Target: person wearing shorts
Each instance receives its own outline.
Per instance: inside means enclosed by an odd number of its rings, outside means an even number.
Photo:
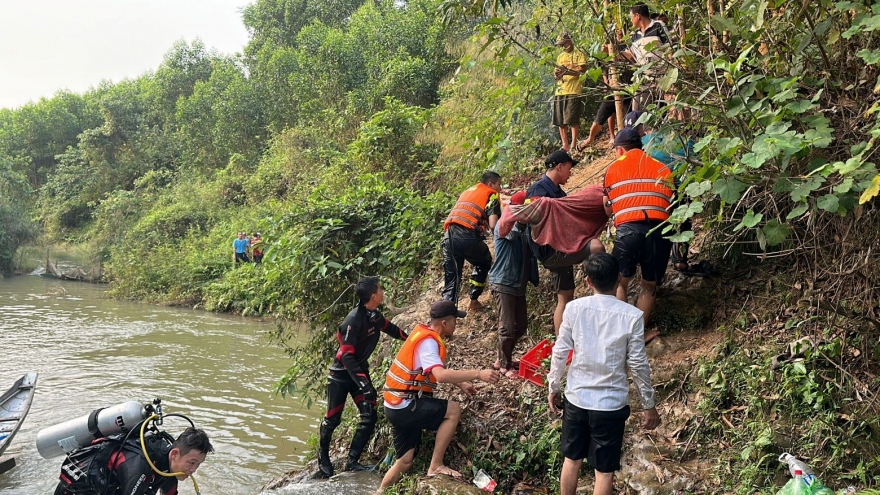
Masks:
[[[532,238],[530,229],[527,237],[533,254],[550,272],[549,282],[557,296],[557,305],[553,316],[555,333],[558,333],[565,305],[573,299],[575,285],[573,265],[583,262],[591,252],[605,252],[604,245],[597,239],[591,240],[582,252],[570,254],[560,252],[548,245],[537,245]],[[559,150],[550,154],[545,161],[546,172],[544,176],[528,188],[526,195],[529,199],[538,197],[561,198],[568,196],[561,187],[571,177],[571,169],[578,163],[565,150]]]
[[[644,321],[641,310],[615,298],[619,269],[616,258],[606,253],[596,253],[583,262],[587,285],[592,288],[594,295],[577,299],[567,305],[558,337],[552,351],[551,364],[547,377],[549,389],[548,402],[551,412],[563,415],[560,450],[564,457],[560,481],[561,495],[575,495],[582,460],[586,458],[595,471],[594,495],[611,495],[613,491],[613,475],[620,467],[620,459],[626,420],[630,416],[628,368],[641,400],[642,408],[642,428],[653,431],[661,421],[655,404],[644,340]],[[563,401],[561,387],[569,351],[573,351]]]
[[[566,32],[559,35],[555,46],[563,47],[563,51],[557,58],[553,75],[557,85],[553,101],[552,124],[558,127],[562,143],[562,149],[568,151],[577,141],[581,117],[583,110],[583,83],[580,77],[586,73],[586,57],[583,52],[575,48],[570,34]],[[571,128],[571,140],[569,140],[568,129]]]
[[[617,231],[612,254],[619,262],[620,274],[617,296],[621,301],[627,302],[627,289],[638,265],[641,269],[641,286],[635,306],[644,313],[644,320],[647,325],[656,300],[656,292],[663,279],[671,250],[671,242],[663,237],[658,226],[668,218],[673,194],[673,179],[668,168],[642,151],[641,137],[638,130],[627,126],[616,135],[615,144],[619,158],[609,166],[604,180],[606,213],[613,217]],[[654,328],[646,334],[645,341],[650,341],[660,333]]]
[[[388,372],[383,393],[385,414],[392,426],[394,443],[397,460],[384,476],[380,486],[380,490],[392,485],[412,467],[415,456],[421,443],[422,429],[436,431],[435,444],[427,474],[428,478],[442,473],[457,479],[461,477],[460,473],[443,464],[445,453],[454,436],[461,414],[461,407],[457,402],[433,398],[433,391],[438,383],[454,383],[469,396],[473,396],[477,391],[470,381],[477,380],[489,383],[498,382],[501,373],[493,369],[473,370],[453,370],[445,368],[446,356],[446,347],[444,342],[453,336],[458,319],[466,316],[465,311],[460,311],[452,301],[440,300],[430,307],[430,325],[419,324],[410,333],[397,355]]]

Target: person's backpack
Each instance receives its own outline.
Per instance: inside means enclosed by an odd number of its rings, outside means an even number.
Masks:
[[[122,433],[94,440],[89,446],[77,449],[69,453],[62,464],[59,477],[61,481],[60,485],[64,492],[73,495],[105,495],[114,492],[117,481],[114,470],[109,467],[113,454],[125,449],[138,453],[142,452],[140,444],[137,440],[130,437],[126,440],[126,434]],[[152,459],[156,459],[163,454],[163,447],[167,448],[174,439],[164,432],[155,433],[151,432],[146,435],[145,441],[148,451]]]
[[[88,446],[76,449],[68,454],[62,464],[59,478],[64,492],[76,495],[104,495],[111,481],[112,474],[109,465],[112,454],[121,450],[125,439],[125,434],[118,434],[95,440]]]

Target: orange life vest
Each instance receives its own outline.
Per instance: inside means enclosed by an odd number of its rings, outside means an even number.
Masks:
[[[403,400],[416,398],[416,396],[425,395],[431,396],[437,384],[436,379],[429,371],[426,376],[422,369],[415,369],[416,349],[421,342],[429,338],[433,339],[438,343],[440,358],[445,364],[446,356],[446,347],[440,335],[426,325],[420,324],[411,332],[398,353],[387,374],[383,394],[384,400],[393,405],[400,404]]]
[[[606,194],[611,202],[615,226],[630,222],[655,220],[664,221],[670,217],[669,210],[673,194],[671,173],[665,165],[647,155],[641,149],[632,149],[612,164],[606,172],[604,185]]]
[[[449,214],[444,224],[444,230],[447,230],[450,224],[457,224],[469,229],[478,230],[488,227],[488,218],[485,212],[487,204],[493,199],[493,196],[497,197],[497,192],[484,184],[478,183],[461,194],[457,202]]]

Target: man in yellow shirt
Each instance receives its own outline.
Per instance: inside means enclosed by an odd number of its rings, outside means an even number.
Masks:
[[[570,33],[564,32],[557,39],[556,45],[561,47],[565,50],[557,57],[554,75],[557,85],[553,104],[552,121],[553,125],[559,127],[560,136],[562,141],[562,149],[568,152],[577,141],[579,128],[583,105],[582,98],[582,84],[581,77],[586,71],[587,65],[585,53],[575,49]],[[571,128],[571,139],[569,142],[568,129]]]

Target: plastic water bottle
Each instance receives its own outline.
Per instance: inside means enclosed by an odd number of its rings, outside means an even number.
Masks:
[[[807,489],[807,493],[814,495],[834,495],[833,491],[823,485],[819,479],[815,475],[807,464],[788,453],[783,453],[779,458],[779,462],[784,462],[788,464],[792,476],[799,480]]]
[[[786,452],[781,454],[778,460],[788,464],[790,472],[793,477],[796,477],[796,471],[801,471],[803,482],[808,486],[812,486],[815,479],[815,476],[811,469],[807,464]]]

